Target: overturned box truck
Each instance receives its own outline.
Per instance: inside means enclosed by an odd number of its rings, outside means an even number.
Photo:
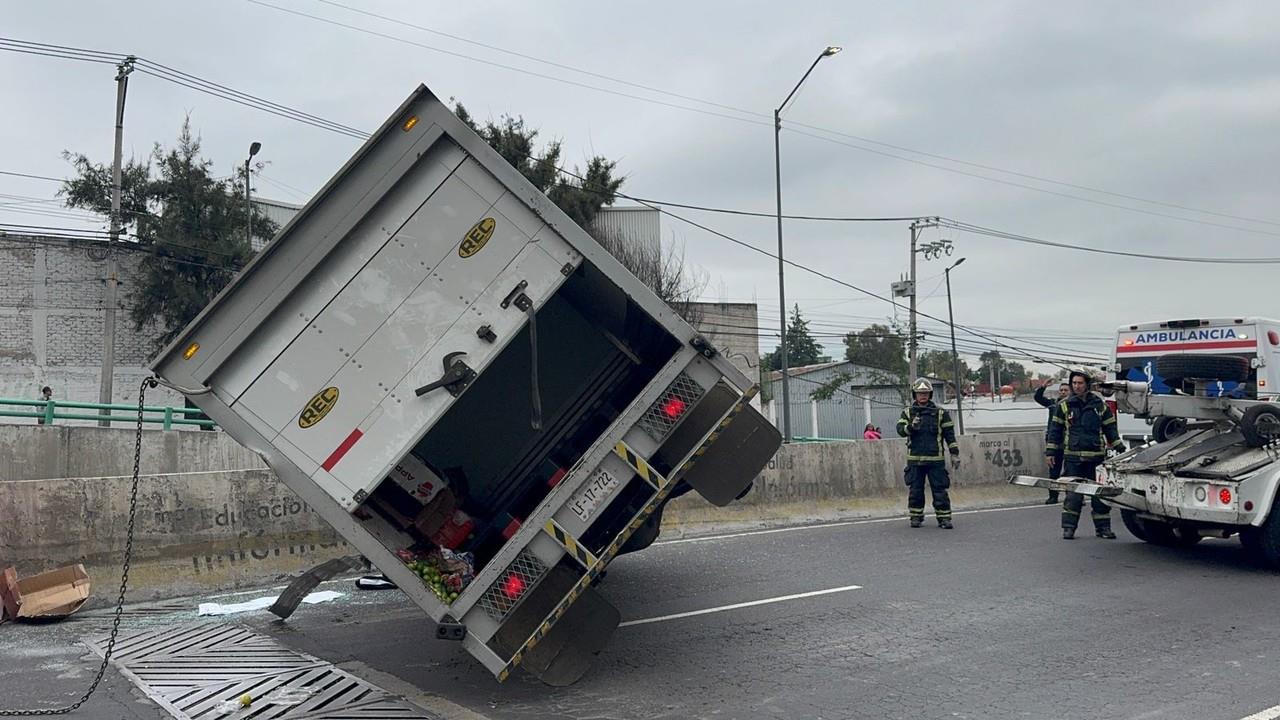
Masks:
[[[584,673],[619,623],[619,614],[594,588],[607,564],[620,553],[644,548],[657,538],[664,504],[690,489],[721,507],[742,496],[780,445],[780,434],[748,404],[758,388],[464,124],[425,87],[419,87],[309,203],[157,359],[152,367],[239,442],[261,454],[281,479],[502,681],[518,665],[552,685],[573,682]]]

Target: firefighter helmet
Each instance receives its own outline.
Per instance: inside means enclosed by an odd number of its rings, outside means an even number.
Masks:
[[[932,395],[934,391],[933,384],[927,379],[923,377],[918,378],[912,383],[911,388],[913,393],[927,393]]]

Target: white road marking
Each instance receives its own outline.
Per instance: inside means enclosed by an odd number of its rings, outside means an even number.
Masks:
[[[1275,720],[1280,717],[1280,705],[1278,705],[1250,715],[1241,720]]]
[[[777,603],[861,589],[862,586],[854,585],[840,587],[764,599],[687,612],[629,621],[621,623],[618,627],[625,627],[659,622],[728,611],[743,608]]]
[[[896,522],[901,522],[907,516],[894,516],[885,518],[865,519],[829,523],[792,526],[780,528],[686,538],[655,542],[651,547],[656,547],[689,543],[707,542],[753,536],[803,531],[820,530],[847,526]],[[956,516],[1054,507],[1060,509],[1059,505],[1048,506],[1042,503],[1032,505],[992,508],[953,512]]]

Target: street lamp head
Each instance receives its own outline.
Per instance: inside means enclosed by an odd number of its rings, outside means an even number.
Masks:
[[[249,148],[249,157],[251,158],[255,156],[260,150],[262,145],[260,142],[254,141],[256,142],[252,142]]]
[[[833,56],[841,52],[843,48],[839,46],[828,46],[822,53],[821,57],[828,57]]]
[[[966,258],[965,257],[961,257],[950,267],[953,269],[958,266],[964,262]]]

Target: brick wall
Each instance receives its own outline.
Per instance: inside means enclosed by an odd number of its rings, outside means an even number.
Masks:
[[[99,401],[102,336],[107,265],[102,242],[0,234],[0,397],[33,399],[44,384],[53,388],[55,399],[88,402]],[[113,395],[114,402],[135,402],[139,381],[150,374],[145,367],[153,353],[151,333],[135,331],[129,316],[131,294],[138,286],[141,253],[124,250],[118,254],[118,288]],[[160,387],[148,392],[149,404],[182,406],[181,396]],[[6,422],[31,422],[10,417]]]

